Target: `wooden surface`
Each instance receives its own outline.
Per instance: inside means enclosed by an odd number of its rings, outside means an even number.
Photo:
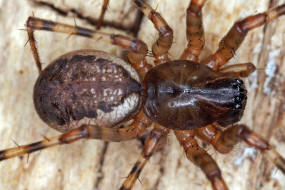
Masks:
[[[32,98],[33,86],[38,74],[29,45],[24,46],[27,39],[26,32],[19,29],[24,29],[27,17],[33,14],[38,17],[71,24],[76,20],[76,25],[94,28],[93,22],[98,16],[102,0],[94,0],[82,1],[74,0],[66,1],[46,0],[46,2],[33,0],[12,1],[0,0],[0,121],[0,149],[16,146],[13,140],[19,144],[31,143],[42,139],[42,135],[50,137],[58,134],[39,119],[34,109]],[[140,142],[136,140],[120,143],[108,143],[97,140],[84,140],[73,144],[55,147],[26,156],[5,161],[0,163],[0,189],[11,190],[70,190],[77,189],[96,190],[117,190],[128,173],[138,156],[141,150]],[[285,17],[250,32],[231,63],[242,62],[253,62],[259,70],[245,80],[249,91],[247,107],[241,122],[245,123],[276,146],[279,152],[285,157],[285,116],[284,95],[285,85],[284,76],[285,66],[284,62],[285,48]],[[153,156],[140,177],[141,183],[136,183],[134,190],[187,190],[191,189],[200,190],[211,190],[211,186],[200,170],[187,160],[181,147],[171,133],[164,149]],[[260,154],[253,149],[247,147],[244,143],[240,143],[230,154],[220,155],[209,146],[205,149],[216,159],[231,190],[245,189],[250,190],[280,190],[285,189],[285,176]],[[206,40],[206,54],[213,52],[217,47],[219,40],[237,19],[266,10],[271,6],[285,2],[284,0],[266,0],[252,1],[238,0],[234,1],[218,0],[211,0],[206,5],[203,11]],[[36,36],[41,58],[44,66],[62,54],[72,50],[90,48],[103,50],[121,57],[122,49],[99,41],[93,41],[79,37],[47,32],[37,32]],[[150,5],[160,12],[174,30],[175,39],[170,54],[173,59],[178,58],[186,44],[185,31],[185,10],[189,2],[188,0],[150,0]],[[112,4],[108,10],[112,15],[106,15],[107,26],[102,29],[107,32],[123,33],[134,35],[130,31],[135,22],[136,8],[132,5],[130,0],[110,0]],[[143,19],[138,36],[150,46],[155,40],[157,34],[152,25],[147,19]],[[124,27],[118,27],[122,21]]]

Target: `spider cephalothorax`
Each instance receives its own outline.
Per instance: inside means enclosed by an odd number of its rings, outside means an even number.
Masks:
[[[172,129],[178,129],[183,130],[199,128],[215,122],[221,123],[223,125],[229,125],[240,120],[246,103],[246,91],[241,79],[223,73],[215,72],[205,65],[185,60],[179,60],[165,63],[157,66],[150,70],[145,77],[144,81],[147,92],[147,97],[144,109],[147,116],[153,120],[166,127]]]
[[[173,130],[176,137],[185,150],[187,158],[203,170],[215,190],[228,190],[227,186],[223,179],[220,169],[213,158],[202,148],[198,145],[196,137],[214,146],[216,150],[222,153],[228,153],[241,140],[265,153],[268,158],[285,174],[285,160],[267,141],[242,124],[235,124],[241,117],[245,108],[247,93],[241,77],[246,77],[256,69],[252,64],[239,64],[228,66],[224,66],[233,56],[245,37],[248,31],[280,16],[285,14],[285,4],[279,6],[263,13],[248,17],[235,23],[226,36],[222,39],[216,52],[203,60],[198,60],[204,45],[204,40],[202,20],[202,8],[206,0],[192,0],[188,7],[186,20],[187,28],[186,32],[188,44],[180,58],[174,61],[169,58],[168,53],[173,41],[173,32],[161,15],[142,0],[132,0],[153,23],[159,33],[159,37],[152,47],[152,51],[156,66],[149,65],[145,58],[148,52],[148,48],[145,43],[140,40],[121,35],[103,33],[85,28],[58,23],[33,17],[29,17],[27,21],[27,29],[30,45],[40,74],[34,89],[34,101],[36,109],[41,118],[50,126],[64,133],[54,138],[46,138],[42,141],[0,151],[0,160],[8,159],[13,157],[43,149],[54,145],[70,143],[83,138],[92,139],[100,139],[108,141],[122,141],[136,138],[145,132],[147,127],[154,126],[146,139],[145,146],[139,158],[120,189],[129,190],[133,187],[143,168],[160,143],[166,138],[168,133]],[[131,65],[119,58],[97,50],[81,50],[68,53],[55,60],[43,70],[37,50],[34,37],[34,30],[44,30],[78,35],[99,40],[103,38],[111,43],[129,49],[128,58]],[[105,0],[104,7],[109,3]]]

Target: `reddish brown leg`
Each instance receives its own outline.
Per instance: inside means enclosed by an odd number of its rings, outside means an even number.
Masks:
[[[128,55],[129,60],[134,67],[139,71],[142,76],[152,67],[146,62],[145,57],[147,53],[147,46],[143,41],[125,36],[105,33],[76,26],[53,22],[48,20],[41,19],[33,17],[28,17],[27,23],[28,31],[31,31],[31,33],[35,30],[43,30],[62,33],[65,33],[73,35],[77,35],[90,38],[97,40],[105,40],[109,43],[120,46],[129,50],[130,51]],[[36,50],[35,44],[31,44],[32,50],[34,46]]]
[[[181,131],[176,129],[175,134],[178,140],[183,147],[186,153],[187,158],[191,161],[196,165],[201,168],[204,173],[210,181],[214,190],[228,190],[228,188],[223,179],[219,168],[215,161],[205,150],[200,147],[194,137],[195,135],[193,130],[187,130]]]
[[[101,26],[104,18],[105,13],[107,9],[108,3],[109,5],[109,0],[104,0],[104,2],[102,6],[101,13],[99,17],[98,21],[96,25],[97,29],[100,29]]]
[[[187,30],[186,32],[188,44],[182,55],[181,54],[181,59],[187,59],[196,62],[198,62],[199,58],[199,56],[204,46],[204,35],[202,19],[202,8],[206,0],[191,0],[191,2],[188,7],[187,12],[186,22]]]
[[[30,45],[33,55],[35,61],[39,72],[40,74],[42,70],[42,68],[39,56],[36,45],[36,42],[34,36],[33,30],[28,28],[27,31]]]
[[[231,151],[233,147],[238,141],[237,141],[234,139],[229,139],[229,140],[225,142],[222,139],[224,138],[221,138],[223,134],[223,132],[216,128],[212,125],[208,125],[208,126],[201,128],[197,129],[196,132],[197,136],[204,141],[213,145],[215,149],[219,151],[221,153],[227,153]]]
[[[139,176],[142,170],[149,159],[158,147],[159,143],[169,132],[169,130],[168,129],[158,125],[157,123],[154,128],[151,132],[149,136],[147,137],[144,149],[141,154],[139,158],[133,167],[128,176],[120,188],[120,190],[131,190]]]
[[[27,145],[21,146],[0,151],[0,161],[3,160],[33,152],[40,150],[57,145],[66,144],[85,138],[90,139],[101,139],[107,141],[117,142],[122,141],[133,139],[139,136],[144,132],[145,128],[151,125],[151,121],[144,114],[142,110],[134,119],[133,124],[127,127],[121,128],[110,128],[100,127],[92,125],[83,125],[80,127],[69,131],[62,135],[51,138],[46,138],[41,141]]]
[[[86,126],[82,126],[80,127],[72,130],[62,135],[48,139],[43,140],[38,142],[27,145],[21,146],[0,151],[0,161],[3,160],[18,156],[24,155],[25,154],[34,152],[40,150],[50,147],[60,144],[67,144],[78,140],[84,138],[88,138],[89,133],[88,131],[88,127]]]
[[[168,54],[168,52],[172,44],[173,40],[173,32],[171,28],[169,27],[167,23],[160,14],[153,9],[147,4],[144,1],[140,0],[133,0],[135,3],[140,9],[153,23],[155,27],[158,31],[159,33],[159,37],[157,41],[153,44],[152,49],[155,59],[155,63],[158,64],[163,63],[169,61]]]
[[[230,152],[237,143],[241,140],[245,141],[248,145],[252,146],[264,152],[267,157],[284,173],[285,173],[285,160],[267,141],[252,131],[245,125],[234,125],[228,128],[224,131],[222,132],[216,129],[213,125],[209,125],[209,126],[197,130],[197,133],[201,139],[207,142],[212,144],[218,151],[222,153],[226,153]]]
[[[206,64],[215,70],[219,70],[220,67],[225,64],[228,60],[232,58],[247,34],[250,30],[260,26],[272,20],[277,18],[282,15],[285,14],[285,4],[279,6],[267,11],[267,12],[262,13],[252,16],[250,16],[240,21],[236,22],[230,30],[226,35],[221,41],[219,45],[219,47],[215,54],[214,54],[202,61],[202,63]]]
[[[226,66],[220,69],[219,71],[223,73],[227,73],[230,74],[234,76],[241,77],[248,77],[250,74],[256,70],[256,67],[251,63],[244,63],[242,64],[237,64]]]

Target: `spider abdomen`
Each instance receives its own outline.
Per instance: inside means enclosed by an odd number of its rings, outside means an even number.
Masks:
[[[139,77],[136,71],[122,60],[116,57],[100,51],[88,50],[81,50],[68,53],[55,60],[42,71],[34,87],[34,101],[36,109],[40,117],[44,121],[50,126],[62,132],[65,132],[73,128],[77,128],[80,124],[85,123],[93,124],[98,126],[111,127],[123,120],[135,111],[139,104],[141,87]]]
[[[144,106],[145,113],[154,121],[168,128],[175,129],[190,129],[203,127],[214,122],[219,122],[220,124],[225,126],[239,121],[243,113],[246,102],[246,91],[241,79],[221,73],[212,71],[210,68],[204,65],[184,60],[178,60],[159,65],[148,72],[145,78],[144,83],[147,94],[146,102]]]

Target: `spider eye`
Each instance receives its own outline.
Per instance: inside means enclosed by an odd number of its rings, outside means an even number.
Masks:
[[[245,89],[241,89],[241,86],[245,83],[240,79],[235,79],[231,84],[233,88],[234,89],[241,90],[239,89],[243,90]]]
[[[241,84],[245,83],[240,79],[236,79],[236,82],[240,84]]]
[[[236,104],[235,107],[237,109],[241,109],[242,107],[242,105],[240,104]]]
[[[231,83],[232,87],[236,92],[235,91],[234,101],[235,105],[235,109],[242,109],[244,103],[243,102],[245,99],[246,101],[246,94],[247,92],[243,84],[245,83],[240,79],[236,78],[238,79],[233,80],[235,81]]]

